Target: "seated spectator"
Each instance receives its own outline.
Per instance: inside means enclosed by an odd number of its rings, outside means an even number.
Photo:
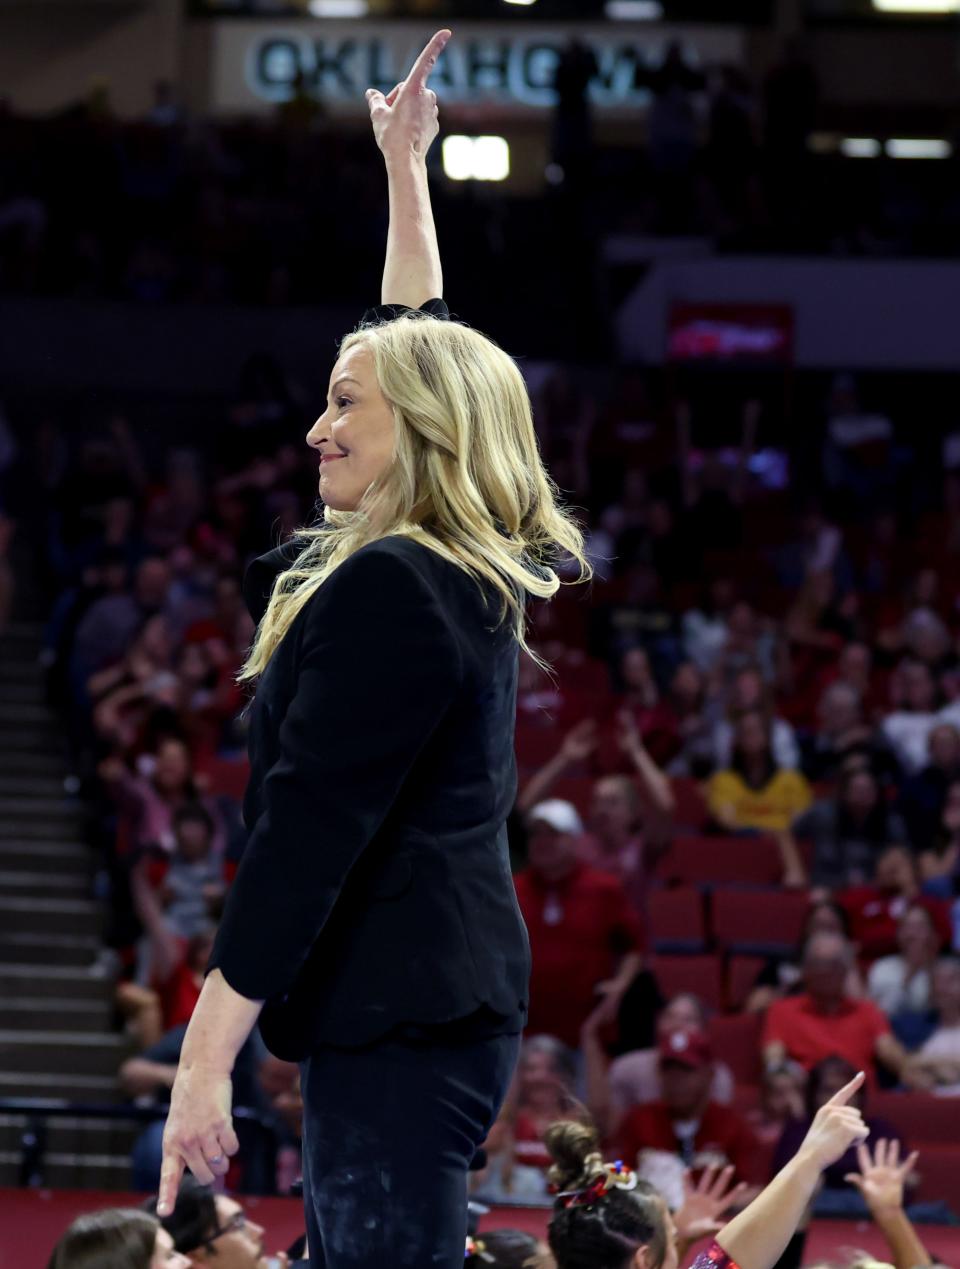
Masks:
[[[839,891],[836,898],[849,917],[851,936],[863,959],[871,961],[881,956],[897,954],[897,924],[908,906],[919,905],[926,908],[933,919],[941,942],[948,943],[952,934],[946,901],[921,894],[917,862],[906,846],[889,846],[878,856],[873,883]]]
[[[99,772],[120,810],[122,819],[121,830],[127,839],[127,848],[135,855],[149,847],[169,853],[175,848],[173,820],[175,810],[186,803],[201,801],[212,818],[215,828],[212,845],[214,853],[222,857],[224,849],[223,831],[216,805],[212,800],[202,797],[198,789],[188,748],[180,739],[168,738],[160,743],[154,755],[147,755],[140,764],[148,774],[132,774],[123,759],[112,757],[100,763]]]
[[[921,849],[917,860],[925,891],[950,897],[958,890],[956,879],[960,871],[960,778],[948,786],[936,830],[932,841],[926,849]]]
[[[901,787],[898,808],[909,829],[911,845],[915,851],[924,852],[935,850],[949,788],[960,779],[960,733],[954,725],[941,724],[932,728],[928,736],[926,765],[917,773],[905,781]]]
[[[850,922],[845,910],[830,899],[815,900],[806,913],[798,945],[795,952],[769,958],[760,972],[746,1003],[749,1012],[762,1012],[776,999],[796,994],[803,990],[802,979],[802,964],[803,950],[810,938],[817,933],[834,933],[846,939],[850,939]],[[847,976],[846,993],[854,998],[864,995],[864,987],[858,967],[854,961]]]
[[[705,675],[712,672],[726,642],[728,633],[728,619],[736,601],[736,593],[730,578],[720,576],[711,579],[698,606],[685,612],[682,619],[682,634],[684,649],[691,661]]]
[[[879,775],[887,770],[892,761],[888,751],[872,728],[864,721],[860,696],[851,684],[837,678],[825,688],[818,704],[817,726],[804,748],[803,771],[812,782],[822,782],[839,776],[854,765],[852,760]]]
[[[669,702],[663,699],[653,673],[649,655],[643,647],[628,648],[620,657],[619,668],[620,689],[617,699],[617,714],[626,713],[631,718],[643,744],[657,764],[663,765],[673,757],[678,750],[677,720]],[[611,769],[609,764],[617,765],[617,754],[615,750],[600,769],[605,770]]]
[[[186,1263],[193,1266],[217,1265],[217,1269],[266,1269],[288,1263],[286,1256],[278,1255],[271,1262],[265,1255],[265,1229],[249,1216],[239,1202],[225,1194],[215,1194],[210,1188],[202,1186],[188,1174],[181,1182],[174,1210],[161,1220],[163,1227],[172,1238],[177,1251],[189,1258]],[[155,1211],[155,1199],[144,1205],[149,1210]]]
[[[488,1202],[544,1199],[547,1194],[546,1173],[551,1161],[543,1141],[547,1127],[559,1119],[589,1119],[589,1111],[575,1097],[576,1065],[573,1052],[550,1035],[533,1035],[525,1039],[512,1085],[501,1111],[484,1144],[488,1159],[488,1168],[475,1179],[475,1192]]]
[[[47,1269],[190,1269],[191,1261],[174,1249],[174,1241],[155,1216],[135,1209],[105,1209],[77,1217],[58,1242],[49,1260]]]
[[[476,1238],[468,1237],[464,1264],[466,1269],[548,1269],[549,1255],[544,1244],[531,1234],[517,1229],[486,1230]]]
[[[773,1002],[766,1015],[763,1036],[764,1065],[779,1067],[787,1060],[793,1061],[809,1071],[825,1058],[841,1056],[855,1068],[875,1075],[875,1063],[879,1063],[899,1078],[907,1075],[908,1054],[892,1034],[889,1021],[871,1001],[849,998],[846,992],[846,980],[854,960],[851,945],[838,934],[822,933],[811,936],[804,949],[802,966],[804,990],[800,994]]]
[[[763,1179],[756,1175],[756,1140],[742,1117],[729,1107],[722,1106],[712,1100],[711,1091],[714,1078],[714,1057],[708,1038],[702,1031],[679,1029],[663,1034],[659,1042],[659,1067],[661,1094],[657,1100],[628,1109],[614,1133],[616,1153],[633,1167],[643,1150],[650,1149],[678,1154],[687,1167],[698,1173],[708,1166],[734,1166],[737,1178],[743,1182],[755,1182]]]
[[[707,1021],[705,1008],[695,996],[684,992],[672,998],[659,1013],[656,1024],[657,1047],[627,1053],[614,1059],[607,1074],[611,1112],[614,1122],[618,1121],[630,1106],[659,1100],[661,1093],[659,1041],[676,1030],[704,1031]],[[734,1076],[725,1063],[716,1060],[713,1066],[713,1078],[710,1091],[711,1102],[728,1106],[733,1100]]]
[[[715,764],[714,730],[707,712],[707,685],[702,672],[693,661],[683,661],[675,670],[670,684],[669,701],[675,717],[677,738],[679,747],[671,759],[667,769],[670,776],[689,777],[699,779],[707,777],[713,771]]]
[[[803,1073],[796,1065],[788,1063],[780,1067],[769,1067],[763,1073],[760,1090],[760,1100],[758,1106],[746,1112],[744,1118],[760,1145],[774,1146],[780,1141],[786,1124],[792,1120],[801,1118],[803,1114],[803,1094],[806,1083]]]
[[[932,1031],[911,1059],[911,1065],[921,1072],[922,1082],[930,1081],[932,1091],[939,1095],[960,1096],[960,956],[950,955],[937,960],[932,972],[931,999],[935,1011]]]
[[[867,980],[867,996],[890,1017],[902,1013],[921,1013],[929,1008],[931,995],[931,973],[942,945],[929,910],[921,905],[912,905],[901,916],[897,929],[898,954],[880,958],[870,968]]]
[[[794,1157],[804,1140],[817,1113],[836,1093],[853,1079],[857,1072],[850,1063],[839,1057],[828,1057],[817,1064],[809,1073],[805,1093],[805,1106],[803,1114],[787,1123],[778,1142],[773,1164],[773,1173],[778,1172]],[[823,1189],[814,1200],[814,1213],[825,1215],[866,1215],[863,1200],[857,1191],[850,1189],[847,1180],[848,1175],[857,1171],[857,1149],[853,1146],[823,1172]],[[903,1145],[898,1133],[889,1124],[866,1113],[865,1084],[851,1101],[860,1111],[869,1130],[868,1145],[885,1139]]]
[[[732,764],[735,741],[736,721],[746,714],[758,713],[768,720],[769,737],[773,760],[777,768],[793,770],[800,766],[800,756],[797,740],[792,726],[784,719],[774,715],[772,695],[759,667],[749,665],[740,669],[733,678],[727,701],[727,717],[716,723],[714,730],[714,765],[719,770],[728,769]]]
[[[906,828],[899,816],[888,808],[875,775],[870,770],[854,768],[843,775],[835,798],[819,800],[794,822],[793,831],[796,838],[812,842],[813,854],[810,880],[814,886],[833,888],[863,884],[873,875],[881,850],[892,843],[906,843]]]
[[[808,807],[812,799],[812,793],[804,777],[799,772],[778,767],[772,751],[766,719],[758,710],[743,713],[735,727],[735,743],[731,768],[715,772],[708,783],[708,803],[712,817],[719,827],[732,832],[748,829],[775,832],[787,830],[795,818]]]
[[[922,769],[927,759],[930,733],[937,724],[938,691],[936,682],[928,666],[919,660],[907,660],[899,665],[892,684],[892,696],[896,707],[882,720],[882,730],[905,775],[914,775]]]
[[[225,891],[222,860],[213,855],[214,822],[201,803],[187,803],[176,810],[173,817],[175,846],[162,882],[161,896],[166,918],[173,931],[182,938],[189,939],[206,932],[215,911],[219,910]]]
[[[617,878],[583,864],[578,857],[582,823],[573,805],[554,799],[533,808],[528,815],[528,867],[515,876],[518,901],[529,932],[532,958],[528,1033],[553,1035],[572,1048],[577,1047],[581,1025],[603,995],[606,1022],[614,1022],[624,994],[640,969],[643,932],[637,915]]]

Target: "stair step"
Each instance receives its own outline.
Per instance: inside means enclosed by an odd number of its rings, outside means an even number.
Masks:
[[[64,739],[61,726],[52,720],[45,728],[35,725],[26,726],[20,723],[7,723],[0,719],[0,754],[6,751],[27,752],[62,755],[64,751]]]
[[[92,965],[102,945],[100,939],[92,935],[49,934],[26,930],[13,931],[6,929],[0,922],[0,962],[86,968]]]
[[[52,871],[64,869],[75,872],[92,865],[91,851],[80,841],[65,839],[44,840],[40,838],[17,839],[0,837],[0,869],[24,869],[31,871],[40,868]]]
[[[4,704],[19,705],[41,705],[49,709],[46,700],[46,689],[42,677],[28,675],[27,665],[17,667],[19,672],[8,679],[0,678],[0,699]]]
[[[86,1117],[71,1117],[56,1115],[46,1119],[46,1145],[45,1158],[67,1153],[82,1155],[113,1155],[128,1158],[134,1142],[146,1125],[144,1121]],[[0,1154],[19,1150],[24,1132],[30,1127],[31,1120],[25,1115],[14,1113],[0,1113]]]
[[[51,1152],[45,1156],[44,1181],[46,1187],[60,1189],[91,1189],[129,1192],[132,1183],[129,1157],[125,1155],[90,1155],[67,1152]],[[20,1151],[1,1151],[0,1156],[0,1186],[15,1186],[19,1183]]]
[[[66,773],[68,765],[64,755],[56,753],[21,752],[18,748],[11,751],[4,751],[2,756],[3,770],[9,776],[19,772],[29,776],[44,776],[57,777],[62,780]]]
[[[22,1031],[33,1032],[50,1028],[68,1029],[77,1033],[102,1033],[109,1030],[113,1014],[112,1002],[104,999],[98,1000],[48,997],[33,998],[26,997],[0,997],[0,1018],[8,1031]]]
[[[3,842],[30,839],[75,845],[83,841],[81,826],[64,820],[51,823],[40,819],[25,819],[21,817],[0,818],[0,848]]]
[[[51,706],[44,702],[10,701],[4,695],[0,700],[0,720],[8,725],[15,723],[22,724],[50,724],[56,727],[60,723]]]
[[[39,774],[22,771],[12,772],[4,759],[3,766],[4,775],[0,775],[0,797],[7,798],[41,800],[45,803],[52,801],[56,804],[65,797],[64,782],[64,773]]]
[[[0,962],[0,995],[17,1000],[23,999],[60,998],[69,995],[73,1001],[85,1001],[112,1002],[114,991],[112,980],[91,975],[85,967]]]
[[[15,793],[0,792],[0,818],[8,821],[20,817],[28,817],[33,820],[45,819],[51,822],[65,821],[72,824],[84,815],[86,808],[74,799],[63,793],[62,785],[53,796],[22,796]]]
[[[40,644],[43,638],[44,630],[44,623],[40,621],[30,621],[22,619],[9,621],[0,636],[0,650],[9,642],[27,640]]]
[[[72,872],[64,873],[54,869],[42,873],[23,870],[8,870],[0,868],[0,895],[6,894],[12,897],[71,897],[81,899],[90,896],[91,880],[89,872],[81,873]]]
[[[65,1098],[76,1102],[95,1103],[113,1103],[125,1100],[119,1087],[116,1077],[111,1075],[82,1075],[70,1073],[40,1072],[29,1072],[0,1070],[0,1097]]]
[[[0,1069],[26,1069],[53,1073],[103,1075],[115,1074],[121,1064],[133,1051],[132,1043],[127,1037],[108,1033],[77,1033],[67,1030],[16,1030],[2,1029],[0,1033]]]
[[[71,935],[99,935],[103,926],[103,915],[100,905],[92,900],[51,898],[10,898],[5,896],[0,899],[0,930],[15,932],[43,931]]]

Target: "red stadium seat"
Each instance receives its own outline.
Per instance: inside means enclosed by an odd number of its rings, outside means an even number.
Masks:
[[[947,1202],[955,1211],[958,1198],[958,1179],[960,1175],[960,1145],[931,1145],[924,1147],[921,1143],[918,1147],[920,1151],[920,1158],[917,1165],[918,1185],[912,1196],[913,1202]]]
[[[591,776],[574,776],[561,779],[557,781],[550,791],[549,796],[571,802],[578,810],[582,818],[586,820],[589,810],[595,778]]]
[[[713,1017],[708,1024],[708,1031],[716,1058],[729,1066],[738,1084],[759,1084],[762,1072],[761,1045],[762,1015],[754,1013],[739,1014]]]
[[[775,951],[792,949],[799,941],[805,916],[809,908],[809,899],[805,892],[774,890],[742,890],[732,889],[716,889],[712,894],[711,915],[711,928],[718,947],[735,951]]]
[[[870,1114],[885,1120],[900,1133],[912,1148],[921,1148],[920,1143],[955,1144],[960,1148],[960,1098],[934,1096],[929,1094],[910,1092],[876,1092],[870,1096],[868,1108]],[[960,1169],[956,1175],[958,1193],[960,1193]]]
[[[686,830],[700,831],[708,824],[709,816],[706,800],[701,784],[694,779],[677,777],[671,780],[671,784],[676,804],[674,818],[677,825]]]
[[[238,802],[242,802],[249,777],[250,769],[248,758],[244,757],[233,759],[214,756],[207,759],[202,765],[202,771],[209,781],[209,792],[213,795],[224,795],[232,798]]]
[[[728,958],[727,969],[727,1004],[733,1011],[742,1009],[755,985],[757,977],[766,963],[765,957],[755,955],[734,955]]]
[[[721,959],[716,955],[704,954],[700,955],[655,955],[650,958],[650,968],[664,996],[668,998],[680,993],[689,993],[694,995],[710,1008],[720,1010],[723,1004]]]
[[[563,736],[553,727],[545,727],[518,720],[516,728],[515,746],[518,766],[522,773],[531,774],[546,764],[557,753]]]
[[[662,879],[694,885],[721,885],[730,884],[777,885],[782,875],[780,855],[775,842],[771,838],[762,836],[691,836],[675,838],[658,870]]]
[[[674,889],[658,888],[650,892],[648,907],[648,927],[653,947],[658,952],[698,952],[704,950],[706,939],[703,894],[693,887],[681,887]]]

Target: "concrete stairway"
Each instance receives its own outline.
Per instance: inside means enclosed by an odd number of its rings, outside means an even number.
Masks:
[[[89,1103],[112,1103],[121,1100],[115,1073],[131,1046],[113,1027],[112,980],[98,975],[94,967],[101,944],[102,913],[92,893],[93,864],[81,833],[81,807],[63,791],[68,768],[59,720],[45,702],[43,678],[38,663],[41,627],[16,622],[0,636],[0,1097],[60,1098]],[[132,1125],[101,1118],[64,1118],[51,1116],[46,1126],[45,1181],[51,1186],[129,1188],[129,1148],[137,1129]],[[25,1116],[0,1112],[0,1184],[18,1184],[23,1134],[28,1125]]]

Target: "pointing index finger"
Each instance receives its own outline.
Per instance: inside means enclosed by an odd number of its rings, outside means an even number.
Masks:
[[[421,91],[425,86],[428,78],[433,69],[440,54],[443,50],[451,37],[452,33],[449,29],[443,29],[435,33],[419,55],[410,73],[406,78],[404,88],[408,90]]]
[[[833,1106],[844,1106],[848,1104],[851,1099],[864,1083],[865,1077],[865,1073],[861,1071],[842,1088],[830,1098],[826,1104]]]

